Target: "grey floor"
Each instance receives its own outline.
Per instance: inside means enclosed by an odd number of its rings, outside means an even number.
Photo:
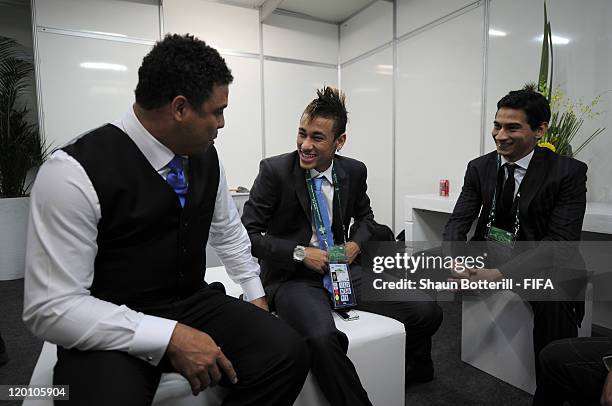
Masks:
[[[21,321],[21,316],[23,300],[23,279],[12,281],[0,281],[0,333],[6,344],[9,357],[9,363],[0,367],[0,385],[27,385],[42,347],[42,341],[33,336]],[[0,405],[20,405],[22,402],[0,401]]]
[[[461,313],[460,302],[441,302],[444,312],[444,322],[434,338],[432,355],[436,369],[436,379],[429,383],[409,387],[406,394],[406,405],[462,405],[479,406],[492,405],[499,406],[510,405],[515,406],[530,405],[531,399],[530,395],[482,372],[460,361]],[[0,385],[28,384],[32,372],[43,343],[31,334],[20,320],[23,298],[23,280],[0,282],[0,331],[7,345],[10,360],[7,365],[0,367]],[[2,405],[19,406],[19,402],[0,401]]]

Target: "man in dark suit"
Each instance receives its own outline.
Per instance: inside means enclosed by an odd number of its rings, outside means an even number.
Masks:
[[[8,363],[8,357],[6,349],[5,344],[0,334],[0,366],[4,365],[4,364]]]
[[[307,339],[313,356],[311,368],[328,400],[334,405],[370,405],[367,394],[362,387],[354,367],[346,355],[348,344],[347,337],[335,327],[330,309],[330,299],[322,281],[328,270],[328,254],[318,237],[312,207],[309,188],[317,188],[316,182],[319,178],[326,208],[320,210],[328,215],[335,245],[344,245],[359,308],[394,318],[405,324],[407,339],[407,380],[424,381],[433,379],[433,367],[430,356],[431,338],[441,323],[442,316],[440,307],[435,302],[368,302],[360,299],[362,269],[354,262],[366,242],[371,238],[374,225],[374,217],[366,190],[367,169],[363,163],[353,159],[336,155],[346,141],[345,129],[347,118],[343,95],[336,89],[328,87],[318,91],[318,97],[307,106],[300,120],[296,151],[263,160],[248,201],[245,205],[242,219],[251,239],[253,255],[260,259],[262,278],[270,307]],[[314,186],[310,186],[307,177],[312,179]]]
[[[525,89],[510,92],[498,102],[492,135],[497,149],[468,163],[462,190],[452,214],[445,228],[443,237],[445,241],[465,241],[473,221],[478,218],[473,240],[502,240],[506,238],[517,242],[523,248],[517,255],[517,247],[509,260],[492,269],[472,270],[469,275],[455,275],[476,280],[498,280],[509,276],[515,279],[532,276],[536,273],[550,271],[552,255],[560,253],[569,257],[567,248],[572,248],[568,241],[579,241],[586,204],[586,177],[587,167],[584,163],[537,146],[537,142],[547,131],[551,113],[547,99],[535,91]],[[583,305],[572,301],[559,302],[551,301],[530,301],[535,316],[533,334],[536,357],[545,345],[556,339],[577,336],[577,327],[582,319]],[[523,249],[528,244],[536,245],[531,249]],[[536,377],[540,366],[536,361]]]
[[[612,406],[612,339],[605,337],[586,337],[557,340],[547,345],[540,354],[540,361],[542,368],[542,379],[534,400],[534,405],[563,406],[567,400],[572,405],[593,405]]]

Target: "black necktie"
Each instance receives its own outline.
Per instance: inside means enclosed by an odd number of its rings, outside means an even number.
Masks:
[[[514,170],[515,172],[516,165],[512,163],[506,163],[505,165],[507,172],[507,177],[504,183],[502,191],[502,205],[504,212],[508,215],[510,215],[512,209],[514,197],[515,185]]]
[[[511,163],[505,163],[499,172],[498,184],[497,191],[500,198],[497,204],[495,215],[496,218],[495,223],[496,226],[505,230],[510,231],[513,227],[512,207],[513,205],[515,185],[514,172],[516,165]],[[504,172],[505,174],[504,166],[507,170],[507,176],[504,182]]]

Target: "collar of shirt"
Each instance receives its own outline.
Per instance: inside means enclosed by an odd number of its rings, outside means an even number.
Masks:
[[[160,142],[152,135],[147,131],[138,119],[134,112],[132,107],[121,119],[111,123],[126,133],[138,147],[155,170],[159,173],[172,160],[175,155],[172,151]]]
[[[320,172],[315,169],[311,169],[310,172],[312,178],[323,177],[328,181],[330,185],[333,183],[332,172],[334,164],[332,160],[332,164],[325,170],[326,171]]]
[[[528,168],[530,162],[534,154],[534,150],[532,150],[529,154],[513,163],[519,167],[520,168],[521,168],[526,171]],[[503,156],[501,156],[501,164],[503,165],[506,163],[510,162]]]

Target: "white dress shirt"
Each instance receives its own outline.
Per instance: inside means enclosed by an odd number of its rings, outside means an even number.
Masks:
[[[534,153],[534,149],[529,154],[513,163],[517,166],[514,171],[515,186],[514,193],[515,198],[519,190],[520,185],[527,171],[530,162]],[[502,167],[505,163],[509,163],[511,162],[501,155],[501,163]],[[508,171],[505,166],[504,178],[504,182],[508,176]]]
[[[23,320],[36,336],[65,347],[86,350],[117,350],[127,352],[154,365],[158,364],[165,352],[177,321],[144,314],[91,296],[90,291],[94,276],[94,262],[98,249],[96,241],[101,211],[97,194],[83,167],[70,155],[58,149],[40,168],[31,195],[31,208],[28,228]],[[259,266],[252,258],[250,241],[228,189],[223,167],[220,162],[220,178],[208,241],[216,250],[232,280],[241,285],[248,301],[265,295],[259,276]],[[175,154],[154,138],[142,125],[131,108],[121,120],[111,123],[127,133],[145,156],[151,165],[164,179],[169,171],[167,165]]]
[[[321,189],[326,201],[328,214],[330,222],[330,225],[333,224],[333,203],[334,193],[332,172],[333,164],[333,160],[332,163],[325,172],[319,172],[315,169],[311,169],[310,172],[311,177],[314,178],[322,177],[325,179],[322,183]],[[316,234],[315,223],[315,219],[313,214],[311,223],[312,231],[312,236],[310,242],[310,246],[319,248],[319,242]]]

